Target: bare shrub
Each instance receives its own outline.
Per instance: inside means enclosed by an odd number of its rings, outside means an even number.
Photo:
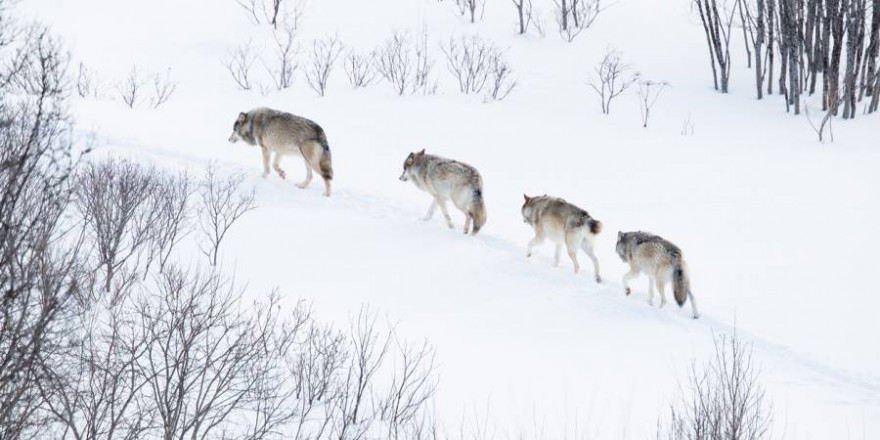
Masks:
[[[236,174],[225,177],[218,176],[214,165],[208,167],[206,175],[199,188],[200,201],[199,210],[199,227],[202,234],[201,251],[208,258],[211,265],[216,267],[220,245],[231,227],[239,218],[249,211],[256,208],[254,189],[243,192],[241,187],[245,179],[244,175]]]
[[[658,430],[657,439],[696,440],[761,440],[769,437],[772,408],[759,381],[759,367],[754,363],[752,347],[744,343],[735,335],[715,337],[715,350],[712,358],[705,366],[692,365],[687,391],[683,392],[681,402],[670,406],[670,417],[665,426],[661,425]]]
[[[437,82],[432,80],[432,73],[434,62],[429,50],[428,40],[429,40],[427,29],[423,28],[414,46],[415,59],[414,76],[411,89],[411,93],[415,94],[419,93],[424,95],[435,94],[437,90],[438,86]]]
[[[154,233],[158,217],[156,207],[157,199],[156,194],[159,182],[159,174],[155,168],[142,166],[131,161],[111,160],[87,163],[79,172],[76,183],[77,194],[76,205],[87,229],[88,235],[95,248],[97,265],[104,273],[104,292],[112,292],[114,277],[122,275],[117,291],[122,290],[136,275],[139,257]],[[133,265],[125,267],[131,261]]]
[[[669,84],[667,81],[638,80],[638,89],[639,101],[642,119],[643,127],[647,127],[651,109],[653,108],[662,92]]]
[[[376,78],[376,52],[372,51],[367,53],[359,53],[352,49],[346,53],[344,60],[345,71],[352,86],[359,88],[368,86],[374,82]]]
[[[240,45],[230,52],[224,62],[225,66],[229,72],[237,86],[242,90],[252,90],[251,74],[251,70],[254,63],[258,57],[254,51],[250,40]]]
[[[819,142],[822,143],[825,141],[825,136],[826,130],[829,135],[832,143],[834,142],[834,138],[832,124],[834,116],[837,114],[839,107],[841,93],[834,94],[828,93],[831,98],[826,99],[827,102],[827,107],[819,120],[814,122],[813,116],[809,105],[805,105],[805,115],[811,127],[818,137]]]
[[[588,82],[589,87],[599,96],[602,112],[609,115],[611,102],[617,97],[626,91],[639,78],[629,73],[630,67],[622,62],[621,54],[616,50],[609,48],[602,60],[595,68],[595,74],[591,76]]]
[[[516,84],[511,78],[511,70],[504,59],[503,53],[490,42],[475,35],[462,37],[458,40],[451,38],[448,45],[443,48],[447,63],[447,68],[457,80],[461,92],[466,94],[487,92],[487,97],[494,99],[503,99]]]
[[[160,274],[169,262],[172,252],[182,240],[194,230],[195,226],[194,219],[195,215],[192,197],[195,191],[194,185],[189,175],[183,171],[177,174],[164,173],[160,175],[156,190],[154,207],[156,216],[154,231],[148,244],[149,250],[144,276],[147,276],[150,263],[156,260]]]
[[[601,4],[601,0],[553,0],[557,8],[556,16],[558,27],[560,34],[567,42],[571,42],[583,31],[591,26],[595,20],[604,9]]]
[[[245,10],[248,17],[254,24],[266,23],[277,29],[279,23],[286,21],[292,22],[298,27],[304,13],[305,2],[293,0],[236,0],[239,5]]]
[[[379,412],[381,418],[386,424],[391,439],[395,440],[401,438],[407,439],[412,438],[409,430],[422,428],[428,404],[436,392],[435,361],[434,349],[426,343],[419,346],[404,345],[398,341],[398,357],[394,375],[387,394],[380,403]]]
[[[164,75],[158,73],[154,75],[152,80],[154,93],[150,103],[154,109],[167,102],[171,97],[175,91],[178,84],[171,79],[171,70],[170,68],[166,70]]]
[[[342,51],[342,46],[337,37],[332,37],[313,41],[312,57],[306,70],[306,76],[308,85],[320,96],[324,96],[329,78],[335,64]]]
[[[97,80],[95,74],[88,69],[81,61],[78,68],[76,84],[76,90],[78,95],[83,98],[97,95]]]
[[[117,85],[117,89],[124,103],[130,108],[134,108],[142,98],[142,88],[145,84],[144,81],[139,74],[136,66],[133,66],[125,80]]]
[[[293,76],[298,67],[296,57],[299,50],[296,40],[296,27],[291,24],[284,22],[280,30],[276,29],[273,34],[276,51],[273,66],[266,65],[268,73],[272,77],[276,90],[282,90],[288,88],[292,85]]]
[[[485,11],[485,6],[486,0],[456,0],[456,4],[462,16],[467,15],[471,23],[475,23],[477,17],[481,19]]]
[[[396,31],[392,35],[377,52],[377,68],[382,77],[390,83],[398,95],[403,95],[411,85],[413,72],[412,50],[408,42],[408,34]]]

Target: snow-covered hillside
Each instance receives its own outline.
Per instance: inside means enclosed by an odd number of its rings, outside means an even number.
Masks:
[[[353,90],[339,64],[332,73],[326,97],[317,97],[297,70],[292,89],[267,93],[238,91],[222,60],[249,38],[269,58],[273,50],[267,26],[255,26],[234,0],[156,0],[151,2],[26,0],[16,6],[20,15],[41,20],[62,36],[74,55],[73,71],[80,61],[98,76],[98,98],[72,98],[72,111],[84,140],[94,135],[95,156],[121,156],[201,173],[213,161],[224,171],[244,171],[256,189],[259,208],[245,216],[224,245],[224,265],[257,292],[279,287],[289,304],[306,298],[323,318],[343,323],[364,305],[380,311],[409,339],[430,341],[438,349],[440,418],[452,425],[489,414],[499,433],[544,433],[544,438],[561,439],[576,424],[593,439],[649,439],[687,375],[690,363],[711,355],[713,335],[736,331],[753,345],[775,410],[774,435],[791,439],[880,439],[880,320],[880,289],[871,277],[878,263],[880,211],[880,120],[877,115],[834,123],[835,143],[819,144],[805,117],[786,114],[781,98],[753,99],[751,75],[735,52],[730,95],[713,91],[703,33],[686,0],[618,0],[571,44],[558,37],[548,1],[540,1],[546,36],[516,36],[514,9],[508,0],[489,0],[482,20],[470,25],[447,0],[309,0],[298,36],[304,68],[314,38],[336,35],[346,46],[370,51],[399,29],[414,37],[427,30],[438,94],[398,96],[385,82]],[[334,197],[322,198],[319,179],[306,191],[294,186],[305,173],[300,158],[286,158],[287,181],[274,174],[263,180],[258,149],[226,142],[237,114],[262,105],[315,119],[328,133],[336,173]],[[422,149],[474,165],[483,175],[489,222],[475,238],[446,228],[438,214],[432,222],[419,221],[430,203],[429,196],[397,180],[407,153]],[[524,249],[533,232],[519,214],[523,193],[559,195],[584,208],[605,225],[596,245],[605,283],[597,286],[589,269],[575,276],[567,259],[553,269],[550,243],[528,260]],[[620,279],[627,269],[614,252],[616,232],[642,229],[659,234],[683,248],[703,318],[691,321],[687,309],[648,307],[646,278],[634,282],[634,296],[625,297]],[[471,33],[493,41],[505,51],[519,83],[507,99],[496,103],[460,94],[445,65],[440,43]],[[642,77],[671,82],[656,105],[648,128],[642,128],[635,93],[620,96],[607,116],[585,82],[608,47],[615,47]],[[115,88],[134,66],[145,74],[169,71],[178,85],[170,101],[154,110],[146,103],[132,110],[123,104]]]

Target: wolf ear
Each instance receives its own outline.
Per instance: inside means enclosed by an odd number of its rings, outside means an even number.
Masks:
[[[525,202],[529,202],[531,199],[530,197],[525,194],[523,194],[523,195]]]
[[[623,235],[622,231],[618,231],[618,239],[622,238],[623,236]]]
[[[424,147],[419,153],[418,151],[417,155],[423,155],[425,154],[425,150]]]
[[[242,113],[239,114],[238,119],[239,122],[245,122],[247,119],[247,113],[242,112]]]

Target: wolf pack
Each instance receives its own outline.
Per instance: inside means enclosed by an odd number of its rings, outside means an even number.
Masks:
[[[266,108],[259,108],[238,114],[229,141],[233,143],[240,141],[259,147],[262,155],[263,177],[270,175],[270,162],[274,171],[284,180],[287,173],[280,167],[283,156],[301,156],[305,162],[306,178],[296,186],[306,188],[311,182],[314,172],[321,176],[324,183],[324,195],[330,197],[332,190],[333,171],[330,149],[325,131],[316,122],[287,112]],[[487,217],[483,193],[483,180],[477,169],[466,163],[427,153],[423,150],[409,154],[404,162],[400,181],[410,182],[433,198],[425,217],[429,221],[439,207],[449,228],[455,228],[446,205],[450,202],[465,215],[463,233],[476,235],[485,224]],[[595,253],[595,237],[603,231],[603,224],[594,218],[585,210],[561,198],[546,195],[534,196],[525,195],[521,211],[524,222],[532,227],[535,235],[528,243],[526,257],[532,257],[534,248],[548,239],[556,245],[554,265],[559,265],[563,245],[573,265],[575,274],[581,271],[577,252],[581,250],[591,259],[596,283],[601,283],[600,266]],[[666,303],[665,287],[671,283],[674,301],[681,307],[689,300],[694,320],[700,316],[690,288],[688,270],[681,250],[675,245],[659,236],[644,231],[618,232],[615,252],[630,269],[622,278],[626,296],[631,294],[630,281],[642,273],[648,277],[649,304],[654,305],[655,288],[659,291],[661,309]]]

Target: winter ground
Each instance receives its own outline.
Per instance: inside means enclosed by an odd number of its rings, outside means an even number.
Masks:
[[[265,31],[251,24],[233,0],[125,2],[106,0],[25,0],[18,9],[45,22],[64,37],[76,57],[97,72],[103,88],[101,99],[74,99],[72,109],[84,137],[94,134],[98,155],[120,155],[200,172],[212,161],[228,171],[244,171],[257,189],[259,209],[246,216],[225,245],[224,265],[259,293],[278,286],[290,301],[311,300],[321,316],[342,322],[365,305],[382,312],[408,338],[436,344],[440,366],[439,414],[449,425],[472,424],[488,412],[498,433],[543,432],[543,439],[570,437],[576,425],[591,438],[647,439],[674,396],[692,359],[707,359],[714,334],[736,331],[755,346],[775,412],[774,435],[790,439],[880,439],[879,285],[871,280],[880,247],[878,116],[834,123],[835,143],[819,145],[805,117],[787,115],[778,97],[755,103],[743,57],[736,58],[730,96],[712,92],[702,32],[684,0],[619,0],[571,45],[561,41],[545,11],[546,38],[514,36],[512,6],[503,0],[489,0],[483,23],[468,24],[455,14],[452,5],[431,0],[311,0],[302,29],[303,61],[313,38],[336,33],[343,42],[363,50],[377,46],[395,29],[429,29],[440,85],[439,95],[397,97],[384,83],[352,91],[339,65],[324,98],[315,97],[298,71],[294,89],[266,96],[236,90],[221,61],[230,49],[249,38],[265,43]],[[322,198],[319,180],[304,192],[294,186],[305,170],[297,158],[284,162],[290,179],[262,178],[258,150],[225,142],[237,112],[263,105],[284,109],[317,120],[329,134],[336,175],[334,197]],[[445,228],[439,215],[430,223],[419,221],[429,204],[428,196],[397,180],[406,154],[420,148],[476,165],[484,177],[489,223],[476,238]],[[530,261],[524,255],[531,231],[518,214],[523,193],[559,195],[585,208],[606,225],[597,242],[604,284],[596,286],[589,269],[575,276],[568,261],[553,269],[549,243]],[[703,319],[692,321],[687,310],[651,308],[645,303],[647,279],[639,278],[629,299],[618,281],[626,269],[612,250],[617,230],[638,229],[659,233],[684,249]],[[459,94],[445,70],[438,42],[472,32],[494,40],[507,51],[520,83],[507,100],[495,104]],[[606,117],[586,85],[587,74],[611,44],[644,76],[670,82],[647,129],[641,128],[635,95],[621,97]],[[116,99],[114,87],[134,64],[145,73],[171,68],[179,90],[165,107],[129,109]],[[682,136],[683,122],[691,119],[694,133]]]

